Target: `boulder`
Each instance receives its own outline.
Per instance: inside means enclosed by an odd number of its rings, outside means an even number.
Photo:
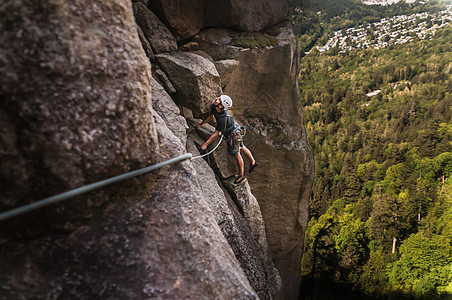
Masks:
[[[153,51],[149,42],[145,36],[141,28],[137,24],[137,31],[143,48],[147,56],[153,64],[155,61],[155,57]]]
[[[289,6],[288,1],[260,0],[243,1],[237,0],[218,1],[207,1],[205,11],[205,27],[228,27],[247,32],[255,32],[271,26],[284,20],[287,16]]]
[[[153,67],[156,67],[154,69],[153,75],[154,79],[157,79],[165,89],[166,92],[170,94],[175,94],[176,92],[176,90],[171,82],[163,71],[154,65]]]
[[[176,41],[171,33],[163,23],[159,20],[155,14],[146,7],[143,3],[139,2],[134,2],[133,5],[135,18],[137,23],[143,31],[144,35],[150,43],[153,50],[155,54],[169,52],[177,50],[177,46]]]
[[[199,48],[209,54],[215,61],[231,59],[237,59],[242,51],[246,50],[231,44],[232,40],[240,34],[240,33],[235,30],[228,28],[213,28],[207,28],[202,30],[196,35],[191,39],[198,44]]]
[[[239,65],[239,60],[227,59],[226,60],[222,60],[216,61],[214,63],[216,67],[221,79],[221,83],[222,87],[225,87],[225,84],[230,81],[230,77],[234,69]]]
[[[160,54],[156,55],[159,64],[170,80],[173,84],[177,91],[175,98],[177,104],[184,106],[192,110],[195,115],[207,113],[214,98],[221,94],[220,78],[214,64],[209,60],[200,55],[192,53],[179,51],[166,54]]]
[[[198,33],[201,29],[208,27],[227,27],[250,32],[259,31],[282,21],[286,18],[288,10],[288,1],[260,0],[241,1],[239,0],[196,0],[188,2],[180,1],[158,0],[150,2],[150,7],[171,30],[178,41],[191,37]]]
[[[189,1],[178,0],[174,1],[162,0],[151,1],[150,6],[151,10],[163,21],[174,34],[177,41],[180,41],[192,36],[197,33],[200,29],[204,27],[204,9],[206,0],[193,0]]]

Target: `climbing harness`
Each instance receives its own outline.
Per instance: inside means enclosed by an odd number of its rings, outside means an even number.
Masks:
[[[47,198],[4,212],[0,213],[0,221],[2,221],[33,210],[79,195],[83,194],[92,190],[96,189],[121,181],[147,173],[160,168],[164,166],[188,159],[193,160],[207,156],[217,149],[223,139],[223,135],[221,135],[220,141],[212,150],[205,154],[194,157],[192,153],[187,153],[182,155],[157,164],[133,171],[97,182],[81,187]]]
[[[234,143],[239,143],[243,141],[243,137],[245,136],[246,132],[246,128],[242,126],[241,126],[239,127],[238,127],[230,133],[229,137],[227,142],[230,148],[233,148]]]

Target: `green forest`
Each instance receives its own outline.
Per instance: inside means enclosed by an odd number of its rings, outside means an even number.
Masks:
[[[310,209],[310,219],[305,237],[305,247],[302,262],[301,299],[452,299],[452,168],[452,29],[450,24],[437,30],[433,38],[380,49],[357,50],[340,53],[334,49],[322,54],[314,49],[302,58],[299,81],[304,120],[309,142],[315,156],[315,180],[312,191]],[[309,51],[312,47],[326,41],[333,30],[375,20],[383,16],[444,9],[443,3],[431,1],[426,4],[399,4],[386,7],[363,5],[359,2],[324,0],[299,3],[291,2],[294,24],[297,28],[301,48]],[[302,19],[305,14],[313,19]]]

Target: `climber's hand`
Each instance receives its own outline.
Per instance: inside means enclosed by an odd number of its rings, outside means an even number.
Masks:
[[[207,149],[207,145],[203,144],[201,147],[202,150],[206,150]]]

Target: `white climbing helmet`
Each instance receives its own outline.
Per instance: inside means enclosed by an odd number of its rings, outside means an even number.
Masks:
[[[232,108],[232,100],[229,96],[225,95],[221,95],[220,98],[220,102],[224,107],[226,110],[230,108],[231,106]]]

